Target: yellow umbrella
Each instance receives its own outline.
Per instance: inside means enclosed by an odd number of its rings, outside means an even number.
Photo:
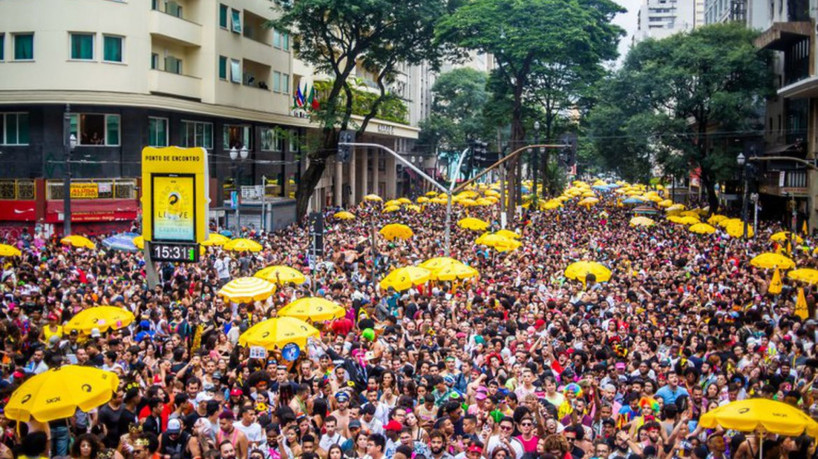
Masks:
[[[429,197],[433,197],[437,196],[438,193],[435,191],[430,191],[426,193],[425,196]]]
[[[0,256],[5,257],[21,256],[21,251],[13,246],[5,244],[0,244]]]
[[[384,203],[384,206],[387,207],[397,206],[399,208],[402,203],[398,200],[389,200]]]
[[[487,190],[484,194],[486,197],[492,197],[490,196],[496,197],[500,197],[500,193],[498,191],[491,189]]]
[[[452,281],[458,279],[466,279],[478,276],[480,274],[476,269],[458,262],[459,263],[448,265],[436,270],[432,271],[430,279],[434,280],[445,281]]]
[[[497,234],[485,233],[478,238],[475,242],[477,244],[492,247],[499,252],[503,252],[511,250],[514,250],[522,245],[519,241]]]
[[[415,205],[411,204],[413,205],[407,205],[406,208],[407,210],[411,210],[416,212],[419,213],[421,212],[421,208],[419,206]]]
[[[784,270],[794,269],[796,263],[791,259],[783,255],[775,253],[768,252],[755,256],[750,262],[751,265],[759,268],[768,269],[773,269],[778,268]]]
[[[692,217],[696,218],[698,220],[700,215],[699,211],[694,209],[695,210],[690,210],[684,211],[680,213],[680,216],[685,217],[689,216]]]
[[[430,200],[431,203],[438,204],[447,204],[447,202],[448,202],[446,198],[441,198],[437,197],[439,198],[434,198]]]
[[[255,277],[242,277],[233,280],[224,285],[217,293],[219,295],[234,303],[247,303],[265,300],[274,294],[275,290],[275,285],[262,279]]]
[[[259,278],[269,282],[281,285],[288,284],[286,283],[302,284],[307,281],[305,275],[299,271],[291,267],[278,265],[274,265],[262,269],[255,273],[253,277]]]
[[[389,224],[380,229],[379,233],[386,239],[389,240],[399,239],[406,240],[412,237],[414,234],[410,227],[402,224]]]
[[[433,272],[440,269],[450,265],[462,264],[461,262],[455,259],[448,257],[436,257],[425,261],[418,266],[427,269]]]
[[[384,200],[379,196],[375,194],[371,194],[364,196],[363,200],[367,201],[376,202],[380,202]]]
[[[796,269],[788,272],[786,276],[794,280],[803,282],[811,284],[818,284],[818,270],[814,269],[804,268]]]
[[[519,239],[521,236],[515,232],[509,231],[511,230],[502,229],[497,231],[494,234],[502,236],[511,239]]]
[[[667,211],[671,212],[676,211],[683,211],[685,210],[685,206],[681,204],[674,204],[672,205],[667,207],[666,210]]]
[[[87,366],[68,365],[43,372],[23,382],[21,386],[14,391],[4,409],[5,416],[11,419],[27,423],[33,418],[42,423],[54,420],[72,417],[78,409],[87,412],[104,404],[110,400],[119,387],[119,378],[115,373]]]
[[[459,220],[457,224],[462,228],[471,230],[476,231],[484,231],[491,224],[477,218],[469,217]]]
[[[416,199],[418,204],[422,204],[430,202],[430,200],[429,198],[425,196],[422,196]]]
[[[399,203],[408,205],[413,203],[411,200],[405,197],[398,198],[398,200]]]
[[[700,221],[697,217],[687,216],[682,216],[679,221],[681,224],[688,225],[693,225],[699,223],[700,223]]]
[[[770,237],[770,241],[783,242],[792,242],[792,233],[787,231],[782,231],[774,234]],[[795,239],[796,243],[803,243],[803,238],[795,234]]]
[[[730,219],[724,219],[720,220],[717,224],[723,228],[725,228],[730,225],[736,223],[742,223],[742,220],[737,218],[732,218]]]
[[[431,274],[430,270],[419,267],[409,266],[392,270],[388,275],[379,282],[379,287],[385,290],[391,287],[398,291],[404,291],[414,286],[422,284],[428,281]]]
[[[131,324],[134,320],[134,314],[123,308],[112,306],[97,306],[83,310],[72,317],[63,329],[67,332],[75,330],[86,335],[91,334],[92,330],[96,329],[100,332],[103,333],[109,330],[118,330]]]
[[[715,214],[708,218],[707,222],[712,225],[714,225],[719,223],[724,220],[728,219],[726,216],[717,214]]]
[[[382,209],[384,213],[393,212],[400,210],[400,207],[396,205],[392,205],[390,206],[386,206]]]
[[[643,217],[634,217],[630,220],[629,224],[633,227],[638,226],[647,227],[655,225],[655,221],[647,217]]]
[[[83,236],[75,235],[72,235],[64,237],[59,241],[64,245],[68,245],[73,247],[95,249],[96,245],[91,241]]]
[[[744,233],[744,224],[741,222],[732,222],[725,227],[726,232],[732,237],[736,238],[743,237]],[[748,223],[747,228],[747,237],[753,237],[754,233],[752,225]]]
[[[683,217],[682,217],[674,215],[667,217],[667,220],[673,223],[679,224],[683,224],[682,219]]]
[[[282,309],[278,311],[278,316],[285,316],[292,317],[303,320],[309,320],[313,322],[324,322],[339,318],[344,317],[346,313],[345,309],[341,306],[331,301],[318,297],[305,297],[290,303]]]
[[[657,203],[657,205],[661,208],[667,208],[673,205],[673,201],[669,200],[668,198]]]
[[[598,203],[599,199],[592,197],[586,197],[578,202],[579,206],[580,205],[590,206]]]
[[[224,249],[230,251],[242,251],[257,252],[262,250],[263,248],[260,244],[254,241],[244,238],[234,239],[230,241],[223,246]]]
[[[540,205],[541,209],[546,210],[553,210],[562,207],[561,200],[560,201],[556,200],[551,200],[553,201],[549,201],[545,202]]]
[[[207,239],[200,244],[203,246],[223,246],[230,242],[230,239],[227,237],[218,233],[210,232]]]
[[[306,346],[308,338],[312,337],[319,336],[320,332],[315,328],[302,320],[292,317],[276,317],[256,324],[243,333],[239,338],[239,344],[243,346],[259,346],[269,350],[276,348],[281,348],[290,343],[295,343],[303,350]]]
[[[463,206],[468,207],[477,205],[477,203],[474,199],[466,198],[462,198],[457,202]]]
[[[704,428],[711,429],[720,426],[725,429],[735,430],[745,432],[752,432],[756,431],[787,436],[799,436],[805,433],[813,438],[818,436],[818,423],[801,410],[783,402],[760,398],[738,400],[716,408],[702,415],[698,423]]]
[[[466,198],[471,199],[475,198],[479,196],[477,192],[469,190],[468,190],[461,192],[456,195],[459,198]]]
[[[688,228],[690,232],[701,234],[712,234],[717,230],[712,226],[705,223],[697,223],[692,225]]]
[[[140,235],[133,238],[132,241],[137,248],[141,250],[144,249],[144,237]]]
[[[479,198],[475,201],[477,205],[482,206],[489,206],[493,204],[494,204],[494,200],[487,198]]]
[[[351,220],[355,219],[355,215],[350,212],[346,211],[341,211],[334,214],[334,217],[341,220]]]
[[[611,271],[606,267],[598,262],[588,261],[579,261],[568,266],[565,271],[565,276],[571,279],[578,280],[584,283],[588,274],[592,274],[596,277],[596,282],[605,282],[611,279]]]

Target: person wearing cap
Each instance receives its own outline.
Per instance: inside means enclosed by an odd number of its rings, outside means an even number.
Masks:
[[[334,417],[336,421],[336,429],[344,435],[348,437],[351,433],[348,428],[350,421],[349,404],[350,400],[349,393],[342,391],[335,394],[335,399],[338,405],[338,408],[329,414]]]
[[[167,455],[173,458],[189,457],[201,457],[201,448],[198,439],[182,428],[182,422],[178,419],[170,419],[164,432],[159,435],[159,454],[163,456]]]
[[[63,335],[63,328],[58,322],[59,318],[57,314],[53,312],[50,312],[47,317],[48,323],[42,328],[41,333],[41,337],[43,341],[49,341],[53,335],[54,336],[58,337],[58,340],[62,339]]]

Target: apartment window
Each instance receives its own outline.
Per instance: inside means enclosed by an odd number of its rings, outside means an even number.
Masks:
[[[282,47],[284,51],[289,51],[289,34],[287,33],[282,33],[281,36]]]
[[[94,60],[94,55],[93,45],[94,43],[94,34],[82,33],[72,33],[70,38],[71,44],[70,58],[74,60]]]
[[[223,125],[223,146],[226,151],[234,147],[239,148],[246,146],[249,148],[250,144],[250,126],[242,125]]]
[[[70,122],[71,126],[71,133],[76,136],[80,145],[99,146],[118,146],[120,143],[120,116],[111,114],[72,114]]]
[[[174,16],[178,18],[183,18],[183,9],[181,5],[174,1],[165,1],[165,13]]]
[[[284,148],[285,140],[285,132],[278,130],[275,133],[274,142],[274,146],[273,144],[274,151],[279,152],[283,152]]]
[[[281,92],[287,94],[289,93],[289,74],[283,73],[281,79]]]
[[[275,151],[275,140],[276,132],[274,128],[262,127],[260,130],[260,145],[262,151]]]
[[[273,47],[276,48],[281,48],[281,34],[278,30],[274,29],[273,30]]]
[[[274,71],[273,76],[273,91],[276,92],[281,92],[281,73],[276,71]]]
[[[300,139],[297,131],[291,129],[289,136],[289,152],[300,152]]]
[[[225,5],[220,3],[219,8],[219,26],[222,28],[227,29],[228,27],[228,12],[229,8]]]
[[[0,144],[5,145],[29,145],[29,122],[27,113],[0,113]]]
[[[4,61],[5,59],[4,54],[5,44],[5,40],[4,42],[5,35],[1,33],[0,34],[0,61]]]
[[[185,147],[202,147],[208,149],[213,149],[213,124],[209,123],[192,121],[182,121],[183,142]]]
[[[165,66],[164,71],[177,74],[182,74],[182,69],[183,65],[183,61],[173,56],[165,56]]]
[[[103,60],[106,62],[123,62],[123,37],[117,36],[105,35],[103,38]]]
[[[159,68],[159,57],[158,53],[152,53],[151,56],[151,69],[156,70],[160,69]]]
[[[242,80],[241,75],[241,70],[240,61],[235,59],[231,59],[231,82],[241,84]]]
[[[242,29],[241,25],[240,12],[239,10],[231,9],[231,17],[232,31],[236,33],[241,33]]]
[[[25,33],[23,34],[13,34],[14,44],[14,60],[20,61],[21,60],[34,60],[33,49],[33,41],[34,33]]]
[[[168,146],[168,119],[166,118],[149,117],[149,146],[156,147],[164,147]]]
[[[219,56],[218,66],[219,78],[219,79],[223,80],[227,80],[227,58],[223,56]]]

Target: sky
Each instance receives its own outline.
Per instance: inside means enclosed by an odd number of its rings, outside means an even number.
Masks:
[[[618,15],[614,20],[614,22],[625,30],[627,35],[621,39],[619,46],[619,62],[621,62],[627,52],[631,42],[631,39],[637,29],[637,24],[638,10],[643,0],[614,0],[628,11],[626,13]]]

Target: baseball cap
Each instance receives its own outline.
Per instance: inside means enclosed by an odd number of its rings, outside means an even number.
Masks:
[[[238,388],[235,388],[230,391],[230,395],[233,396],[239,396],[243,395],[243,394],[242,390]]]
[[[356,419],[352,419],[354,420],[350,420],[348,426],[350,429],[355,428],[361,428],[362,426],[360,421]]]
[[[168,422],[166,432],[170,434],[176,434],[180,433],[181,429],[181,424],[179,420],[177,419],[170,419]]]
[[[384,426],[384,430],[389,431],[395,431],[399,432],[401,431],[403,427],[400,422],[399,422],[395,420],[391,420]]]
[[[349,401],[349,395],[345,392],[339,392],[335,394],[336,401],[340,402],[345,401]]]

